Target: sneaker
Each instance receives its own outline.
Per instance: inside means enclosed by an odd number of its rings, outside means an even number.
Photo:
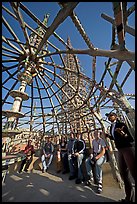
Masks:
[[[88,186],[92,185],[93,182],[91,180],[87,180],[89,181],[86,181],[86,185]]]
[[[42,173],[45,173],[47,171],[43,169],[42,168]]]
[[[97,193],[100,194],[102,193],[102,189],[97,189]]]
[[[26,173],[29,171],[27,170],[22,171],[25,173]]]
[[[94,183],[94,178],[92,176],[88,176],[88,177],[85,184],[88,185],[90,185]]]
[[[61,173],[64,174],[69,173],[65,170]]]
[[[117,202],[130,202],[126,200],[126,199],[122,199]]]
[[[20,171],[17,171],[17,174],[22,174],[24,172]]]
[[[62,170],[58,170],[57,173],[60,173],[61,171]]]
[[[103,193],[102,192],[102,183],[98,183],[97,192],[99,194]]]
[[[71,176],[70,175],[69,180],[72,180],[76,178],[75,176]]]
[[[81,179],[76,179],[75,183],[78,184],[82,183]]]
[[[84,183],[86,181],[85,177],[83,177],[82,182]]]

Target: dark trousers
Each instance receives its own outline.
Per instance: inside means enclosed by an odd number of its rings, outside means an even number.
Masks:
[[[61,153],[61,158],[63,166],[63,170],[67,172],[69,171],[68,157],[67,151],[66,153],[62,152],[64,153]]]
[[[83,154],[79,154],[78,156],[71,156],[71,159],[69,159],[70,175],[72,176],[76,176],[78,179],[83,180],[84,179],[82,167],[82,163],[84,156]]]
[[[133,147],[126,147],[128,148],[123,148],[118,151],[118,160],[120,173],[122,180],[123,178],[125,191],[126,195],[126,198],[128,201],[135,202],[133,197],[134,193],[133,191],[134,191],[132,184],[132,180],[130,176],[129,178],[129,172],[131,177],[132,175],[132,177],[135,183],[135,151]]]
[[[25,166],[24,170],[27,171],[32,161],[32,156],[30,159],[26,158],[23,160],[22,161],[19,172],[21,172],[23,170],[24,164]]]

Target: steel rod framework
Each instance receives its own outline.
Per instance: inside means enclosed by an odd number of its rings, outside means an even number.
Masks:
[[[109,124],[103,116],[104,111],[114,110],[118,112],[121,117],[127,122],[133,135],[135,135],[135,111],[129,101],[136,99],[134,93],[125,93],[124,89],[126,84],[135,70],[135,52],[128,49],[128,45],[126,39],[126,33],[132,37],[135,37],[135,29],[128,25],[128,17],[135,12],[135,4],[131,8],[127,8],[127,3],[121,2],[116,2],[112,3],[113,7],[113,16],[111,17],[106,14],[102,13],[101,17],[108,22],[108,26],[112,26],[112,39],[110,39],[110,49],[106,50],[94,45],[76,13],[75,10],[80,3],[76,2],[56,3],[61,7],[49,27],[48,22],[49,15],[43,14],[45,20],[41,21],[24,3],[18,2],[7,2],[9,6],[2,5],[3,12],[2,23],[3,27],[2,46],[2,84],[3,96],[2,100],[3,110],[3,119],[2,117],[4,137],[7,131],[7,136],[13,136],[13,132],[27,127],[30,131],[40,132],[41,139],[47,132],[54,133],[54,136],[64,134],[69,135],[70,131],[81,132],[84,136],[90,138],[92,132],[97,128],[102,129],[104,132]],[[66,19],[73,25],[81,39],[85,43],[86,47],[79,49],[73,48],[69,34],[67,39],[63,39],[56,31]],[[85,75],[86,71],[81,65],[79,58],[82,56],[88,56],[91,62],[91,77]],[[115,163],[115,159],[112,155],[112,168],[115,169],[117,179],[119,179],[117,172],[117,167]],[[106,58],[106,62],[99,68],[98,61],[101,58]],[[128,69],[126,69],[121,79],[121,75],[125,62]],[[16,26],[21,31],[22,38],[15,28]],[[29,23],[31,18],[33,24]],[[102,72],[99,77],[100,69]],[[14,27],[11,22],[15,23]],[[117,37],[118,43],[115,42]],[[127,116],[122,117],[122,114]]]

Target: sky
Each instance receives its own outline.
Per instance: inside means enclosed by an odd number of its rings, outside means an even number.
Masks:
[[[104,13],[113,18],[114,18],[112,2],[80,2],[74,10],[80,21],[92,44],[99,49],[108,50],[110,49],[112,38],[112,28],[111,24],[102,18],[100,14]],[[70,38],[73,49],[86,49],[88,48],[85,42],[77,30],[72,21],[70,17],[67,17],[63,23],[59,25],[59,27],[54,31],[66,42],[68,35]],[[60,9],[60,7],[57,2],[22,2],[26,7],[30,9],[33,14],[42,21],[45,14],[49,14],[48,26],[50,26]],[[78,57],[86,75],[91,78],[92,76],[92,57],[85,55],[78,55]],[[96,70],[97,70],[96,77],[96,81],[99,82],[105,68],[104,64],[108,59],[105,57],[97,57]],[[3,11],[5,18],[12,27],[12,28],[21,41],[24,42],[24,37],[20,27],[13,21],[14,20]],[[135,93],[135,75],[136,74],[132,73],[129,78],[126,82],[123,88],[124,93]],[[126,34],[126,48],[131,51],[135,52],[135,38],[127,33]],[[128,63],[124,63],[119,74],[118,80],[120,84],[125,75],[129,69],[129,65],[126,64]],[[23,17],[28,24],[34,28],[36,28],[36,23],[31,19],[23,12],[22,13]],[[56,38],[51,36],[48,40],[61,49],[65,51],[65,47],[55,39]],[[131,27],[135,28],[135,15],[133,12],[128,19],[128,23]],[[111,78],[109,76],[105,78],[104,85],[109,86]],[[8,37],[8,33],[4,26],[2,28],[2,34]],[[11,10],[10,5],[9,7],[9,2],[3,2],[3,5]],[[128,8],[132,6],[135,2],[128,2]],[[7,75],[6,77],[3,73],[2,77],[2,81],[6,79]],[[134,100],[129,101],[134,108]],[[5,89],[2,93],[3,97],[6,94]],[[112,66],[111,70],[113,73],[115,69]],[[10,82],[6,84],[10,86]],[[14,63],[9,64],[13,65]],[[7,108],[7,106],[4,107]]]

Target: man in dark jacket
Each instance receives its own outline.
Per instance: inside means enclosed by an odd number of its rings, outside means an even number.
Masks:
[[[83,157],[84,159],[85,144],[84,140],[81,139],[81,134],[77,133],[76,138],[76,140],[74,144],[74,157],[76,158],[77,164],[77,178],[75,182],[77,184],[81,183],[83,179],[82,165]]]
[[[74,134],[75,133],[71,132],[70,137],[67,144],[67,147],[68,161],[70,173],[69,180],[75,179],[76,177],[76,172],[74,166],[74,145],[75,139]]]
[[[111,123],[110,132],[111,136],[110,134],[109,138],[115,141],[116,148],[118,149],[118,158],[119,170],[122,178],[124,182],[124,186],[126,195],[126,198],[121,200],[123,202],[135,202],[133,197],[133,189],[131,180],[129,177],[129,171],[135,182],[135,157],[134,140],[129,131],[125,123],[119,121],[117,117],[116,113],[112,112],[108,113],[106,113],[106,115]]]

